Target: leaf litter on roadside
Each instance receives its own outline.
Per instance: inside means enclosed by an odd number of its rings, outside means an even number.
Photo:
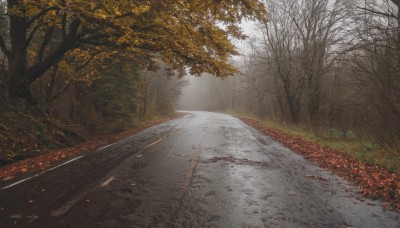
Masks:
[[[0,178],[3,180],[7,180],[12,179],[15,175],[35,171],[44,170],[49,167],[58,162],[67,158],[75,157],[82,154],[98,149],[104,146],[120,140],[126,137],[137,133],[145,129],[159,124],[167,121],[172,119],[170,118],[163,118],[137,127],[129,130],[114,134],[110,135],[105,135],[96,137],[87,141],[83,143],[72,147],[50,151],[50,152],[36,157],[30,158],[13,163],[0,168]]]
[[[304,140],[300,137],[287,134],[276,129],[264,126],[257,121],[249,118],[239,118],[243,121],[261,132],[266,134],[318,165],[347,180],[359,186],[359,192],[368,198],[377,199],[383,199],[384,205],[396,211],[400,212],[400,176],[390,172],[384,168],[376,165],[367,164],[357,160],[337,150],[312,142]],[[314,176],[308,176],[307,178],[323,180],[322,178]]]

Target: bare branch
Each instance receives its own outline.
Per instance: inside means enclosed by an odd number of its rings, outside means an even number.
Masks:
[[[392,18],[397,19],[397,16],[391,13],[390,14],[388,13],[383,12],[374,10],[372,9],[367,8],[363,7],[358,7],[359,9],[364,10],[371,13],[376,14],[387,17],[391,17]]]

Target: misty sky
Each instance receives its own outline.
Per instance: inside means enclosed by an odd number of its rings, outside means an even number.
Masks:
[[[204,90],[206,90],[205,86],[208,84],[204,82],[208,76],[196,77],[188,75],[184,78],[188,81],[188,85],[183,89],[182,94],[177,106],[177,109],[182,110],[204,110],[206,106],[207,101],[202,100],[201,94],[204,94]],[[254,21],[244,21],[240,24],[244,32],[249,38],[257,36],[257,26]],[[246,55],[249,51],[248,39],[243,41],[235,41],[234,44],[238,47],[239,51],[242,55]],[[241,56],[237,56],[233,59],[240,62]]]

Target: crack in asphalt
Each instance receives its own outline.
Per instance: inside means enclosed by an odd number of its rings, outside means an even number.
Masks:
[[[205,163],[215,163],[220,161],[229,162],[239,165],[252,165],[267,166],[267,163],[265,162],[255,161],[247,159],[242,159],[232,156],[225,156],[223,157],[214,157],[205,161],[202,162]]]

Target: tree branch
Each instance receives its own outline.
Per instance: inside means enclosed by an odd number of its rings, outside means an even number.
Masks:
[[[74,19],[71,23],[69,27],[69,31],[67,35],[66,40],[63,42],[51,53],[42,61],[35,64],[27,71],[26,76],[30,84],[32,83],[56,63],[70,50],[74,49],[78,47],[77,40],[78,33],[79,27],[81,23],[79,19]]]
[[[43,24],[39,24],[37,25],[36,25],[28,36],[26,42],[26,47],[28,47],[30,42],[31,42],[36,32],[42,25]]]
[[[58,64],[55,64],[53,68],[53,70],[50,75],[50,81],[46,94],[45,99],[46,103],[49,103],[50,99],[51,101],[51,96],[54,86],[55,83],[58,70]]]
[[[27,21],[26,26],[27,28],[38,19],[43,16],[49,12],[53,10],[57,10],[60,8],[56,6],[51,6],[53,7],[50,7],[42,11],[35,15]]]
[[[66,31],[67,17],[67,13],[65,12],[63,12],[61,24],[62,41],[64,41],[66,37],[67,33]],[[64,9],[66,6],[66,0],[61,0],[61,4]]]
[[[75,73],[77,73],[82,70],[88,65],[92,62],[92,60],[99,54],[103,52],[101,51],[97,51],[99,52],[96,52],[87,60],[80,66],[75,70]]]
[[[52,35],[54,31],[54,27],[53,26],[49,28],[44,37],[42,43],[38,52],[38,61],[42,61],[43,60],[44,52],[46,48],[46,46],[50,43]]]
[[[87,60],[80,66],[75,71],[75,73],[77,73],[82,70],[88,65],[89,65],[94,58],[103,51],[99,51],[97,52],[96,52]],[[52,101],[58,98],[71,84],[71,83],[75,81],[74,79],[71,79],[57,94],[51,97],[51,101]]]
[[[397,16],[391,13],[389,14],[390,13],[386,13],[378,11],[371,9],[370,9],[363,7],[356,7],[362,10],[364,10],[371,13],[376,14],[387,17],[391,17],[392,18],[397,19]]]
[[[71,79],[58,93],[51,97],[51,101],[55,100],[56,99],[72,84],[73,81],[74,83],[74,79]]]

